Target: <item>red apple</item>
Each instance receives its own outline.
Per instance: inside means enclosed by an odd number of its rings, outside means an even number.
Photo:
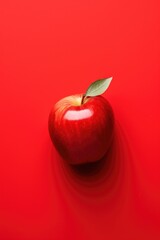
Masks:
[[[85,97],[85,100],[83,94],[80,94],[66,97],[57,102],[50,112],[48,125],[49,127],[49,133],[52,141],[62,158],[71,164],[80,164],[94,162],[99,160],[105,155],[109,148],[111,144],[113,136],[114,124],[114,117],[112,109],[109,103],[105,98],[101,96]]]

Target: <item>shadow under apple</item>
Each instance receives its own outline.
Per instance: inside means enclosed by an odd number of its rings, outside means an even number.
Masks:
[[[86,197],[102,198],[118,191],[123,188],[119,186],[123,184],[125,177],[126,168],[126,164],[124,161],[124,155],[128,154],[126,146],[127,143],[120,126],[116,122],[115,127],[115,131],[113,140],[111,145],[105,156],[100,160],[96,162],[79,165],[70,165],[57,154],[57,157],[53,159],[54,170],[56,179],[63,191],[69,191],[65,194],[76,193]]]
[[[98,215],[101,223],[104,219],[106,220],[110,219],[110,215],[116,216],[119,211],[121,212],[125,205],[128,200],[132,198],[132,176],[133,174],[132,157],[125,132],[123,130],[120,125],[116,121],[115,128],[115,132],[114,136],[113,141],[108,151],[104,157],[100,160],[96,162],[88,164],[74,166],[68,164],[57,154],[55,158],[55,150],[53,147],[54,154],[54,158],[52,158],[53,170],[53,179],[56,183],[57,189],[57,193],[60,199],[65,205],[67,209],[67,216],[74,216],[74,219],[80,219],[80,221],[84,222],[84,218],[89,220],[85,221],[90,221],[94,218],[96,222],[96,215]]]

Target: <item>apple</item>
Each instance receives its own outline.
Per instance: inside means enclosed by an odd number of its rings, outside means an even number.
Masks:
[[[81,164],[94,162],[99,160],[105,155],[109,148],[111,144],[113,138],[114,128],[114,116],[112,108],[108,101],[104,97],[99,95],[99,93],[104,92],[104,81],[106,81],[108,89],[111,79],[110,77],[108,81],[108,79],[99,80],[95,82],[89,87],[90,91],[88,90],[86,94],[79,94],[66,97],[57,102],[53,107],[49,115],[48,125],[49,133],[51,139],[57,150],[63,159],[65,160],[70,164]],[[96,94],[98,89],[98,95]]]

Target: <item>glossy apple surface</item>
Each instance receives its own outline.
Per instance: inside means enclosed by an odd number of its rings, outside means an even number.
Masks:
[[[64,98],[57,102],[50,112],[48,125],[49,129],[49,133],[52,141],[58,151],[64,160],[71,164],[80,164],[98,161],[103,157],[109,148],[113,137],[114,123],[114,117],[112,109],[109,103],[105,98],[101,96],[91,97],[87,98],[83,104],[81,104],[82,98],[82,94],[78,94],[80,95],[75,95]]]

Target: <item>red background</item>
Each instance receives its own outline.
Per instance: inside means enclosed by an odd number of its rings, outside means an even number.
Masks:
[[[160,115],[159,111],[160,93],[160,2],[156,0],[137,0],[133,1],[103,0],[95,1],[83,0],[79,1],[67,0],[53,1],[17,0],[13,1],[4,0],[0,1],[0,240],[60,240],[67,239],[112,240],[119,239],[126,240],[151,239],[156,240],[160,239],[160,153],[159,149],[160,129]],[[80,174],[64,167],[50,141],[47,125],[49,111],[54,103],[63,97],[77,93],[84,92],[90,83],[95,80],[113,75],[113,81],[105,96],[111,103],[115,114],[116,122],[116,134],[114,144],[107,158],[107,163],[99,172],[92,175]]]

